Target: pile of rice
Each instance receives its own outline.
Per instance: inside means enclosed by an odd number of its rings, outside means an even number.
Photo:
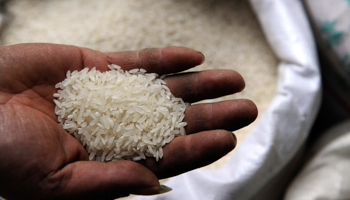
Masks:
[[[154,73],[147,73],[142,69],[135,69],[128,71],[123,71],[118,65],[109,65],[110,71],[100,72],[94,68],[89,71],[88,68],[79,71],[69,72],[68,70],[66,79],[55,86],[60,89],[53,95],[58,99],[53,99],[56,105],[55,112],[58,116],[58,120],[61,126],[76,137],[86,148],[89,154],[89,160],[106,161],[125,159],[137,161],[149,157],[154,157],[157,161],[163,157],[163,146],[173,140],[175,136],[185,135],[185,130],[186,122],[182,122],[185,116],[186,105],[181,98],[175,98],[171,93],[165,82]]]

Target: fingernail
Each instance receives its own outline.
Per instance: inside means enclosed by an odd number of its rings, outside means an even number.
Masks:
[[[204,63],[205,59],[205,57],[203,53],[198,51],[198,53],[200,53],[201,54],[203,58],[201,64]]]
[[[237,138],[235,134],[233,132],[232,134],[234,138],[234,142],[235,141],[234,147],[236,147],[237,143]]]
[[[137,189],[132,191],[131,194],[140,195],[154,195],[166,193],[172,191],[172,188],[169,187],[164,185],[160,185],[158,186],[147,188],[143,188]]]

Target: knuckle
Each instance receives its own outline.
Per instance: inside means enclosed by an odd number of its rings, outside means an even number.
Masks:
[[[140,61],[142,67],[146,67],[144,66],[151,67],[155,67],[159,66],[159,62],[160,58],[159,50],[155,48],[145,48],[147,49],[143,49],[140,53],[141,54],[140,57],[141,60]]]

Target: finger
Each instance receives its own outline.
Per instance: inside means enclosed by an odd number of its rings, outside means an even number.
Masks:
[[[114,161],[106,163],[95,161],[80,161],[69,164],[61,170],[56,173],[49,176],[45,181],[46,186],[55,188],[52,194],[58,197],[58,199],[112,199],[120,197],[127,196],[131,193],[141,191],[145,194],[147,194],[147,188],[149,188],[150,194],[155,194],[155,192],[162,192],[154,188],[161,188],[157,177],[149,170],[147,168],[136,162],[123,160],[124,161]]]
[[[210,131],[205,131],[195,134],[178,137],[171,142],[164,146],[164,156],[161,160],[157,162],[153,158],[148,158],[145,160],[140,162],[155,173],[158,178],[167,178],[173,176],[198,168],[209,164],[217,160],[228,153],[235,147],[237,142],[235,136],[231,132],[223,130],[214,130]]]
[[[239,92],[243,90],[245,86],[244,80],[241,75],[236,72],[232,70],[207,70],[207,71],[187,73],[170,76],[164,79],[167,85],[175,97],[180,97],[186,102],[195,102],[200,100],[207,99],[215,98]]]
[[[184,47],[168,47],[164,48],[153,48],[145,49],[138,51],[132,51],[118,52],[106,53],[107,59],[109,63],[114,64],[121,66],[125,70],[130,70],[136,68],[142,68],[149,72],[160,74],[164,74],[178,72],[197,66],[204,62],[204,56],[200,52]]]
[[[188,134],[194,133],[206,130],[224,129],[226,130],[233,131],[248,125],[253,122],[256,118],[258,113],[256,105],[250,100],[241,99],[239,100],[232,100],[214,103],[192,105],[186,108],[184,121],[188,123],[185,128]]]
[[[65,131],[62,132],[64,132],[62,135],[64,141],[62,142],[66,156],[67,160],[66,164],[67,163],[71,163],[77,161],[79,161],[88,160],[89,156],[88,152],[86,150],[80,142],[75,138],[71,135]]]

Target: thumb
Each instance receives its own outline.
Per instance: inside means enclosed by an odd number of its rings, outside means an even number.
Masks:
[[[58,184],[55,188],[55,198],[60,199],[114,199],[120,197],[127,196],[131,194],[136,194],[147,195],[160,194],[171,190],[169,187],[160,185],[158,179],[150,170],[138,163],[131,161],[121,160],[123,161],[114,161],[106,163],[95,161],[80,161],[69,164],[61,170],[54,174],[50,175],[49,179]]]

